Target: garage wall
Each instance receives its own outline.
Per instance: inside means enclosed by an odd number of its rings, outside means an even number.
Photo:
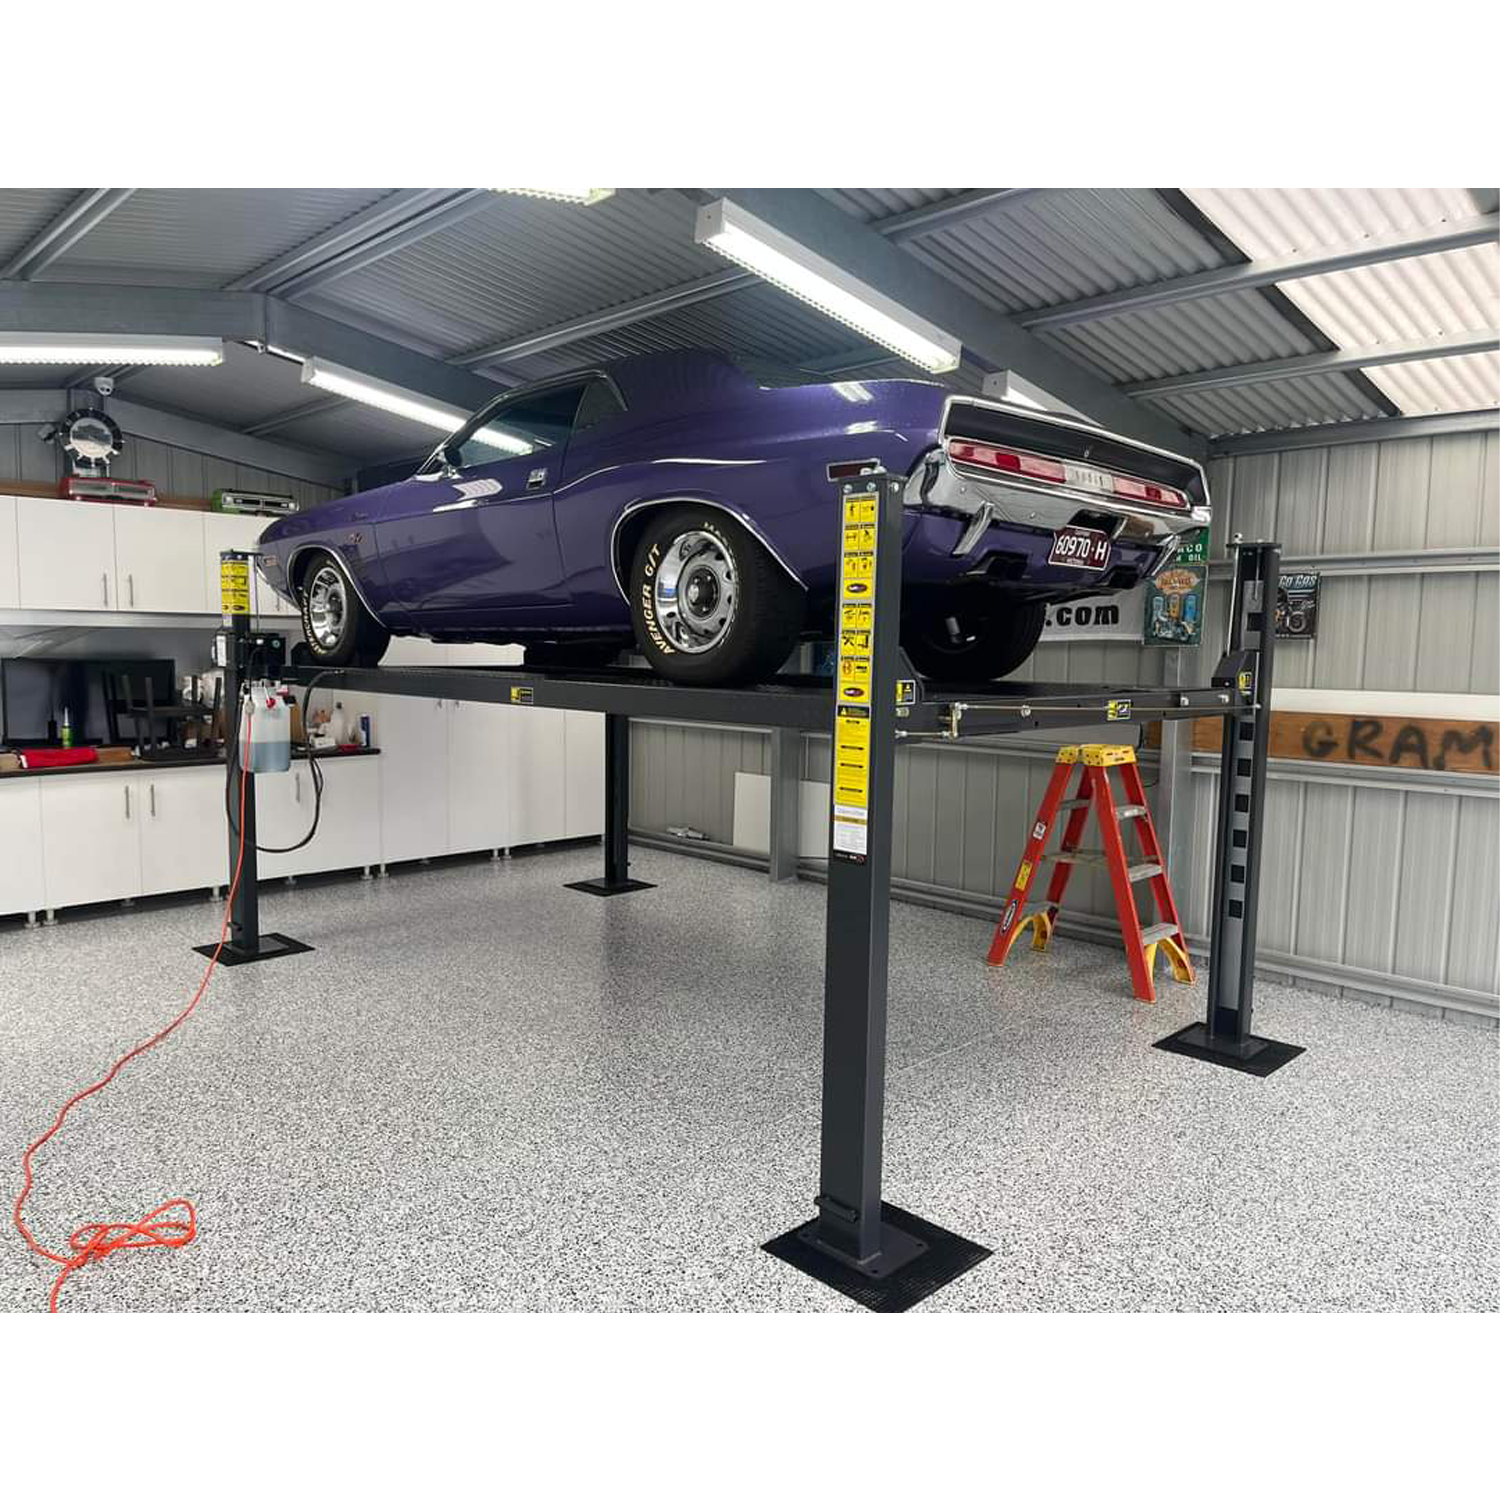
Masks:
[[[319,504],[342,493],[338,489],[240,464],[168,444],[127,436],[126,445],[113,471],[119,477],[150,480],[162,494],[178,498],[209,498],[218,488],[235,487],[292,494],[304,507]],[[54,487],[67,472],[64,457],[56,445],[38,440],[39,423],[0,425],[0,489],[15,483]]]
[[[1036,679],[1119,684],[1206,680],[1221,651],[1227,585],[1226,538],[1276,537],[1288,558],[1318,559],[1324,574],[1318,640],[1278,643],[1276,681],[1283,687],[1500,694],[1500,493],[1500,432],[1297,450],[1216,460],[1209,469],[1215,516],[1207,637],[1198,653],[1120,643],[1043,645],[1034,657]],[[1495,778],[1275,761],[1270,768],[1259,957],[1266,970],[1370,999],[1493,1026],[1500,1008],[1500,793]],[[893,874],[941,900],[999,908],[1055,754],[1045,743],[1017,738],[898,749]],[[686,823],[725,845],[732,839],[734,771],[769,772],[769,739],[762,733],[650,723],[634,728],[632,824],[647,833]],[[1175,873],[1179,901],[1194,935],[1206,933],[1217,756],[1193,756],[1190,798],[1174,814],[1192,830],[1190,868]],[[1107,931],[1113,908],[1106,876],[1079,870],[1068,895]],[[805,777],[828,780],[828,739],[804,739]],[[1145,780],[1156,782],[1157,757],[1142,755]],[[1483,550],[1476,560],[1454,559],[1454,549]]]

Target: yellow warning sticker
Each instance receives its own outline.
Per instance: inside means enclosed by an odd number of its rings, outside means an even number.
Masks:
[[[512,686],[510,690],[510,700],[513,705],[531,705],[534,700],[534,691],[531,687],[521,686]]]
[[[878,514],[878,500],[872,495],[867,494],[846,499],[844,506],[845,526],[860,524],[875,526]]]
[[[851,682],[861,683],[867,686],[870,682],[872,663],[869,657],[845,654],[839,656],[838,671],[840,683]]]
[[[844,549],[846,553],[874,552],[876,541],[876,528],[872,525],[846,525],[844,532]]]
[[[221,608],[224,615],[248,615],[250,611],[250,592],[249,563],[245,560],[223,559],[221,563]]]
[[[1023,861],[1019,868],[1015,882],[1015,887],[1018,892],[1024,892],[1029,882],[1033,868],[1031,861]]]
[[[867,854],[872,742],[870,705],[873,673],[874,603],[879,504],[877,496],[868,493],[844,499],[838,623],[837,702],[832,765],[832,846],[835,853],[859,860]]]
[[[859,603],[847,602],[841,605],[840,618],[841,629],[849,629],[862,631],[868,634],[873,628],[873,606],[868,603]]]

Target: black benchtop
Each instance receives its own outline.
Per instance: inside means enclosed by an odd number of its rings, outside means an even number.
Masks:
[[[225,766],[223,755],[190,758],[147,760],[132,759],[120,762],[96,762],[31,770],[0,771],[0,780],[22,779],[85,773],[102,773],[139,771],[166,772],[204,766]],[[379,748],[358,748],[346,750],[331,748],[314,750],[314,758],[320,761],[358,758],[380,754]],[[293,756],[293,766],[305,759],[299,750]]]

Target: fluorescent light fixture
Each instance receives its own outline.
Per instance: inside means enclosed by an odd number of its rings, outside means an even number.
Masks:
[[[957,368],[962,350],[958,340],[730,201],[722,198],[699,209],[694,239],[929,372],[940,373]]]
[[[588,205],[601,201],[609,197],[616,191],[612,188],[493,188],[492,191],[509,193]]]
[[[420,424],[446,432],[455,432],[469,420],[470,413],[371,376],[362,374],[319,358],[309,358],[303,361],[302,381],[316,387]],[[508,453],[525,454],[534,451],[535,444],[497,427],[487,426],[474,433],[475,439]]]
[[[0,332],[0,363],[117,364],[215,366],[223,361],[223,342],[219,338],[175,336],[27,332]]]

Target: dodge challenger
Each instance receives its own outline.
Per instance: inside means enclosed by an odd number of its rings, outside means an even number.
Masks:
[[[918,673],[946,682],[992,680],[1016,670],[1036,647],[1049,603],[1126,591],[1164,566],[1185,534],[1208,523],[1207,483],[1198,463],[1060,415],[959,395],[922,380],[821,381],[758,370],[710,350],[637,355],[505,393],[444,440],[411,477],[279,519],[262,534],[258,564],[267,583],[299,607],[310,658],[319,665],[374,664],[393,634],[463,642],[523,643],[531,666],[587,669],[635,646],[661,676],[690,685],[754,681],[775,673],[801,638],[831,637],[838,550],[837,481],[877,466],[905,477],[901,641]]]

